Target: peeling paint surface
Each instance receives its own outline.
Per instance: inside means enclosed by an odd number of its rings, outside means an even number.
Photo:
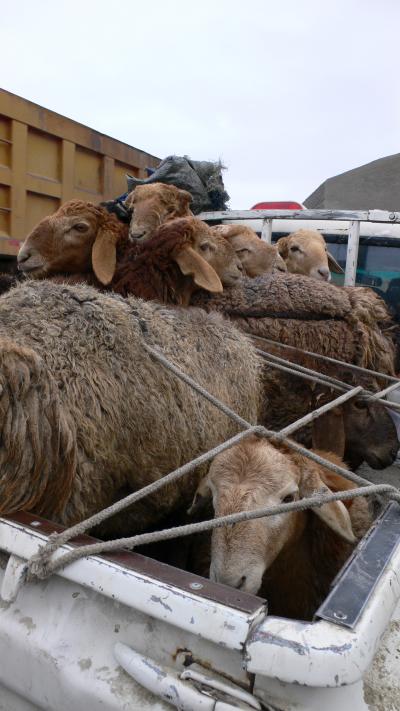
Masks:
[[[19,621],[20,624],[25,626],[29,634],[34,630],[36,629],[36,624],[33,623],[33,621],[31,617],[22,617]]]
[[[92,665],[92,660],[89,658],[85,658],[87,659],[80,659],[78,662],[78,664],[81,670],[84,671],[90,669],[90,668]]]
[[[168,604],[164,603],[160,596],[158,597],[154,595],[152,595],[150,599],[154,602],[159,604],[164,608],[170,612],[172,612],[172,609]]]
[[[300,643],[285,639],[271,633],[260,630],[261,631],[256,631],[252,637],[252,642],[259,642],[263,644],[271,644],[276,645],[280,647],[285,647],[290,649],[296,653],[300,655],[305,655],[309,652],[308,648],[301,644]]]

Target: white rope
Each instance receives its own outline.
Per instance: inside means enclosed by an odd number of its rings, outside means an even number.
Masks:
[[[337,405],[338,402],[356,395],[361,391],[358,387],[297,421],[280,432],[275,432],[260,426],[252,425],[215,397],[167,359],[159,350],[145,343],[144,348],[165,367],[191,387],[245,430],[163,477],[157,480],[59,534],[52,534],[46,544],[27,563],[27,579],[43,579],[70,562],[86,555],[114,550],[122,546],[132,548],[145,542],[158,541],[206,530],[221,526],[292,510],[301,510],[335,500],[352,498],[361,495],[384,493],[390,498],[400,503],[400,491],[394,487],[387,485],[371,485],[369,481],[331,462],[287,439],[288,429],[291,433],[311,420]],[[312,460],[356,483],[361,484],[363,488],[319,497],[314,497],[296,502],[250,512],[243,512],[205,522],[193,523],[186,526],[133,536],[112,541],[104,541],[87,546],[80,547],[56,559],[50,560],[56,550],[72,538],[81,534],[143,498],[154,493],[170,483],[176,481],[194,469],[240,441],[252,433],[272,440],[285,442],[286,446],[302,454]]]
[[[208,531],[221,527],[279,514],[302,511],[318,507],[331,502],[347,500],[371,494],[385,493],[392,499],[400,503],[400,493],[389,485],[370,485],[370,486],[327,494],[319,494],[290,503],[261,508],[249,511],[245,511],[190,524],[108,541],[103,541],[73,549],[57,558],[52,560],[44,560],[40,554],[32,557],[28,563],[27,580],[31,580],[35,578],[44,579],[62,568],[83,557],[114,551],[123,548],[133,549],[141,545],[148,544]]]

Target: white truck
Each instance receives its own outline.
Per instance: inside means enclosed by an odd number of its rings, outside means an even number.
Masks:
[[[268,601],[213,582],[126,550],[82,557],[43,580],[26,580],[27,563],[61,527],[26,512],[0,518],[0,711],[18,711],[83,709],[90,711],[144,710],[225,711],[260,709],[279,711],[400,711],[400,504],[393,500],[388,503],[333,584],[329,595],[316,613],[313,623],[279,618],[268,615]],[[337,228],[337,219],[345,223],[350,231],[346,268],[346,283],[354,283],[360,228],[363,235],[364,223],[400,228],[400,213],[328,213],[324,211],[301,211],[301,215],[293,214],[213,213],[202,216],[212,221],[261,220],[258,226],[264,237],[273,234],[273,220],[311,219],[328,221],[330,231]],[[55,559],[94,540],[82,535],[62,545],[54,554]],[[395,269],[400,272],[400,259]]]

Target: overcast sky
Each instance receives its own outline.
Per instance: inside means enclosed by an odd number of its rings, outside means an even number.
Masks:
[[[15,0],[2,3],[0,30],[1,63],[0,80],[1,87],[162,158],[170,154],[187,154],[196,159],[222,159],[228,169],[223,177],[234,208],[248,208],[258,200],[304,200],[324,179],[375,159],[400,152],[400,95],[399,64],[400,0],[334,0],[292,0],[107,0]]]

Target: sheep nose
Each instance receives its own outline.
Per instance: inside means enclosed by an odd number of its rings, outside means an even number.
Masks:
[[[17,260],[18,264],[22,263],[26,261],[31,257],[32,253],[30,249],[21,249],[18,254],[17,256]]]
[[[243,266],[241,262],[240,261],[237,265],[237,269],[241,272],[245,271],[244,270]]]
[[[325,267],[320,267],[318,270],[318,272],[323,278],[324,279],[328,281],[330,276],[330,272],[329,268]]]
[[[236,586],[237,589],[242,589],[244,586],[246,582],[246,578],[247,579],[245,575],[243,575],[239,580]]]
[[[136,230],[131,230],[129,233],[129,238],[132,240],[141,239],[145,234],[145,230],[135,229]]]

